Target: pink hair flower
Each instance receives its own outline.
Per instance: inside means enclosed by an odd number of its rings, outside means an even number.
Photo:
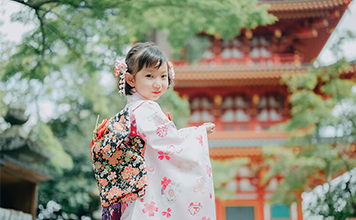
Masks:
[[[121,74],[125,74],[127,70],[127,66],[125,62],[122,62],[118,60],[116,60],[115,63],[115,75],[117,76]]]
[[[169,74],[171,79],[174,79],[175,77],[175,73],[173,67],[173,63],[172,62],[168,62]]]

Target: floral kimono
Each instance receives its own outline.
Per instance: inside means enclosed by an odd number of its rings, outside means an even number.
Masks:
[[[159,106],[156,102],[148,100],[136,93],[128,97],[128,102],[127,107],[130,114],[130,121],[136,122],[137,128],[137,134],[143,139],[146,144],[144,156],[145,163],[147,170],[147,187],[145,187],[145,195],[133,200],[122,202],[122,220],[162,219],[179,220],[199,219],[200,220],[215,220],[215,202],[211,164],[209,158],[209,153],[207,135],[205,126],[185,128],[177,130],[173,122],[164,114]]]

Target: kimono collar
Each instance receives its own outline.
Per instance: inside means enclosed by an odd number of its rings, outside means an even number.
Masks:
[[[136,92],[135,91],[132,95],[128,95],[127,98],[127,104],[134,103],[132,102],[143,100],[148,100]]]

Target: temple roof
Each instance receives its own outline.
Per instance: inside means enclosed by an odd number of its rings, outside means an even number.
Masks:
[[[296,19],[301,18],[322,17],[326,17],[330,16],[330,12],[334,11],[337,18],[341,15],[337,9],[342,8],[341,13],[342,13],[347,6],[352,0],[259,0],[259,4],[270,4],[269,12],[275,15],[280,19]]]
[[[258,131],[238,131],[240,132],[232,131],[226,131],[222,132],[217,132],[213,134],[209,135],[209,147],[210,157],[214,159],[226,159],[236,157],[251,157],[255,156],[260,157],[262,156],[262,151],[261,147],[266,146],[276,145],[281,146],[285,144],[289,137],[286,132],[280,132]]]
[[[238,140],[259,139],[265,139],[263,140],[270,139],[285,139],[289,138],[289,137],[288,133],[281,131],[276,131],[272,132],[267,130],[262,130],[264,131],[241,131],[235,132],[237,131],[232,131],[216,132],[210,135],[209,136],[209,141],[214,140],[235,140],[240,139]]]
[[[265,66],[259,65],[249,66],[235,65],[211,66],[205,65],[179,66],[175,67],[176,76],[175,83],[175,88],[196,87],[201,87],[238,86],[243,85],[247,86],[254,85],[280,85],[280,80],[282,75],[289,75],[306,74],[311,66],[311,64],[307,64],[303,65],[285,65]],[[356,74],[356,61],[350,63],[350,67],[344,70],[344,74]]]
[[[233,140],[209,140],[209,147],[212,148],[219,148],[223,147],[227,148],[232,147],[259,147],[273,145],[281,145],[285,144],[286,140],[287,139],[237,139]]]
[[[251,157],[249,158],[258,157],[262,157],[262,149],[259,147],[236,147],[234,148],[230,147],[224,148],[212,148],[209,150],[209,154],[212,159],[229,159],[239,157]]]
[[[24,163],[9,156],[2,154],[0,156],[0,163],[2,180],[2,184],[12,184],[20,182],[24,180],[29,182],[38,183],[52,179],[52,177],[46,174],[39,170],[35,169],[27,164]]]
[[[205,66],[201,65],[199,66],[178,66],[175,68],[176,76],[176,87],[195,87],[210,86],[243,85],[279,85],[279,81],[282,75],[287,74],[303,74],[307,72],[309,65],[298,66],[294,65],[265,66],[258,65],[250,66],[229,65],[221,66]]]
[[[349,4],[352,0],[259,0],[259,3],[266,4],[270,4],[271,6],[269,9],[270,12],[283,11],[300,11],[309,10],[328,9],[332,9],[341,6]]]

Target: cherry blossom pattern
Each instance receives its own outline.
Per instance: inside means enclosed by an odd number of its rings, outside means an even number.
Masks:
[[[198,179],[197,182],[198,184],[194,186],[194,191],[197,192],[201,192],[203,194],[207,192],[206,189],[207,189],[207,185],[204,178],[202,177]]]
[[[179,130],[178,131],[178,136],[182,137],[183,138],[187,138],[191,135],[191,131],[187,129],[181,129]]]
[[[128,206],[128,203],[126,202],[122,202],[121,204],[121,208],[122,214],[123,214]]]
[[[165,137],[167,134],[168,129],[166,125],[161,126],[157,127],[156,134],[160,137]]]
[[[168,160],[170,160],[170,154],[166,152],[160,151],[158,151],[159,156],[157,157],[161,160],[165,159],[164,158]]]
[[[162,214],[162,216],[166,216],[168,218],[172,217],[171,216],[170,211],[171,213],[171,209],[169,208],[168,207],[167,211],[163,211]]]
[[[108,194],[107,198],[111,199],[111,198],[115,197],[113,196],[120,197],[123,193],[123,191],[117,187],[115,187],[115,186],[111,188]]]
[[[147,142],[146,138],[146,134],[142,132],[143,133],[141,133],[137,131],[138,136],[142,138],[145,142]]]
[[[186,173],[190,172],[193,168],[194,163],[193,163],[189,161],[179,161],[178,163],[178,167],[182,173]]]
[[[158,207],[155,206],[155,202],[151,201],[150,203],[147,203],[143,206],[146,207],[142,209],[142,212],[145,213],[143,214],[148,213],[149,218],[150,217],[152,217],[156,214],[153,212],[158,212]]]
[[[194,216],[194,215],[198,215],[201,211],[203,207],[202,206],[200,202],[191,202],[188,207],[188,210],[190,214]]]
[[[208,176],[211,177],[212,177],[212,168],[210,166],[206,165],[206,171]]]
[[[162,189],[165,190],[168,185],[172,182],[171,180],[166,178],[165,176],[161,182]]]
[[[200,145],[203,146],[203,139],[202,135],[200,135],[197,137],[196,138],[199,142]]]
[[[110,172],[110,176],[109,174],[108,178],[110,180],[116,179],[117,175],[116,176],[116,172]]]
[[[179,184],[176,183],[170,179],[167,179],[165,176],[161,182],[160,195],[162,203],[166,205],[170,203],[174,203],[181,193],[181,189],[179,188]]]

